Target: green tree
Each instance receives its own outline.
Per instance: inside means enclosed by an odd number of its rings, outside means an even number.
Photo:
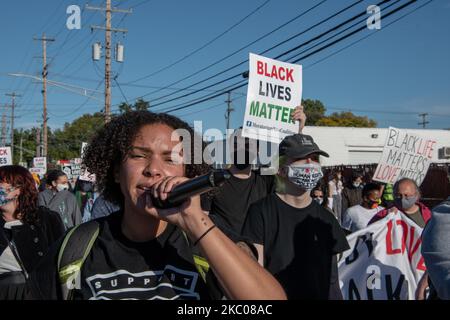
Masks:
[[[327,126],[348,127],[367,127],[372,128],[377,126],[376,121],[370,119],[366,116],[359,116],[355,115],[351,112],[347,111],[348,112],[333,113],[329,116],[326,116],[318,120],[316,123],[317,126]],[[308,118],[310,116],[307,114]]]
[[[37,156],[36,155],[36,148],[37,144],[36,142],[37,132],[37,128],[30,128],[32,129],[21,130],[15,129],[14,134],[14,140],[15,144],[14,151],[13,163],[18,165],[21,160],[29,165],[32,164],[33,157]],[[20,155],[22,155],[22,159],[20,159]],[[22,148],[21,145],[21,140],[22,142]]]
[[[82,142],[89,142],[97,130],[103,127],[104,123],[104,117],[102,113],[96,113],[94,114],[86,114],[76,119],[71,123],[66,123],[62,129],[55,130],[53,134],[49,136],[49,144],[48,153],[49,161],[56,161],[62,159],[66,159],[79,158],[80,156],[81,146]]]
[[[130,103],[123,102],[119,105],[119,109],[120,113],[124,113],[128,112],[133,111],[149,110],[150,106],[150,104],[149,102],[144,100],[141,98],[140,98],[133,104],[128,104]]]
[[[306,124],[307,126],[311,126],[317,125],[317,122],[325,116],[326,109],[322,102],[318,100],[307,99],[302,101],[302,104],[304,108],[304,111],[307,117]]]

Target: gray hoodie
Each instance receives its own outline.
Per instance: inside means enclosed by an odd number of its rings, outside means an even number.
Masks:
[[[38,202],[39,206],[43,206],[55,212],[59,213],[66,229],[66,230],[74,226],[78,225],[82,222],[82,218],[80,210],[75,197],[71,192],[66,190],[54,193],[53,191],[48,189],[39,193]]]
[[[424,229],[422,235],[422,244],[421,251],[424,258],[428,273],[433,285],[436,289],[439,298],[448,300],[450,297],[450,196],[446,201],[433,208],[432,213],[432,217]]]

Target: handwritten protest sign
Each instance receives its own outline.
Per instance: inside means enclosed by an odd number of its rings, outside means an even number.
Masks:
[[[35,173],[39,175],[41,177],[43,177],[45,175],[46,171],[44,168],[40,167],[31,167],[33,168],[29,168],[30,173]]]
[[[347,237],[350,249],[344,252],[342,257],[338,264],[340,284],[344,299],[349,300],[410,300],[415,298],[415,292],[417,285],[425,270],[424,260],[421,254],[421,235],[422,229],[402,213],[389,213],[385,218],[370,225],[366,228],[352,234]]]
[[[390,127],[387,136],[381,159],[373,176],[373,180],[392,184],[404,177],[410,178],[416,181],[419,186],[423,181],[433,158],[433,151],[437,143],[435,139],[431,137],[426,137],[417,133],[413,133],[407,130]]]
[[[81,166],[80,174],[79,175],[79,179],[83,181],[88,181],[94,183],[95,183],[96,179],[95,174],[92,174],[88,172],[84,166]],[[81,154],[81,158],[83,158],[85,150],[86,147],[87,149],[88,143],[82,141]],[[80,158],[80,160],[80,165],[82,162]]]
[[[47,170],[47,164],[46,157],[34,157],[33,160],[33,167],[36,168],[43,168],[44,173],[44,175]]]
[[[250,53],[249,64],[249,80],[246,107],[243,126],[243,136],[249,138],[262,140],[276,143],[280,143],[285,136],[298,133],[299,127],[299,123],[291,119],[291,115],[295,107],[301,104],[302,90],[302,66],[278,61]]]
[[[0,147],[0,166],[9,165],[11,165],[12,164],[11,149],[10,147]]]

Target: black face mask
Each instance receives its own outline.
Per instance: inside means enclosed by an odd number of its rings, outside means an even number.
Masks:
[[[235,152],[233,155],[233,162],[235,167],[239,170],[243,170],[249,167],[251,163],[250,158],[250,154],[246,149],[245,153],[244,162],[240,161],[238,161],[238,153],[243,151],[240,150],[239,152]]]

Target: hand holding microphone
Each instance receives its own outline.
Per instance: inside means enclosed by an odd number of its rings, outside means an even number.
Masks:
[[[226,170],[218,170],[216,171],[211,171],[210,173],[194,178],[175,186],[168,194],[166,199],[164,200],[154,197],[151,193],[150,195],[153,206],[159,209],[164,209],[176,207],[180,205],[184,202],[189,198],[195,195],[199,195],[209,191],[213,188],[221,185],[224,181],[230,177],[230,173]]]

